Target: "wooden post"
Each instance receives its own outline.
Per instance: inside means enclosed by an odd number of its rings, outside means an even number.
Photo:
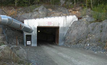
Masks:
[[[58,46],[59,40],[59,28],[60,27],[56,28],[56,35],[55,42]]]

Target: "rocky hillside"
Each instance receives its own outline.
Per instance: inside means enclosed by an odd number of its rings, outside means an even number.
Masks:
[[[79,18],[80,14],[80,10],[83,8],[79,7],[75,8],[67,9],[63,7],[55,5],[49,5],[51,6],[47,5],[32,5],[34,6],[24,7],[15,8],[13,7],[2,7],[0,10],[0,14],[7,15],[15,18],[21,21],[24,21],[24,19],[41,18],[46,17],[61,16],[73,15],[74,14],[78,16]]]
[[[103,52],[107,50],[107,20],[100,22],[93,21],[95,20],[91,17],[87,16],[84,17],[78,21],[76,21],[73,23],[69,29],[67,34],[66,35],[65,42],[65,46],[73,47],[82,48],[89,50],[96,51],[94,52],[98,51],[102,51]]]
[[[24,19],[42,18],[47,17],[59,16],[76,15],[79,19],[79,21],[74,22],[69,29],[65,39],[65,44],[64,44],[65,46],[76,47],[80,47],[82,48],[91,50],[96,51],[105,51],[107,48],[106,40],[107,38],[107,32],[106,28],[107,30],[107,24],[106,26],[107,20],[100,22],[95,21],[92,17],[89,17],[92,16],[90,13],[91,10],[90,9],[86,12],[82,11],[82,9],[83,8],[79,7],[68,9],[65,8],[60,6],[57,6],[53,5],[55,6],[49,5],[51,6],[43,5],[39,6],[33,5],[35,6],[23,7],[18,8],[10,7],[2,7],[0,10],[0,14],[7,15],[12,17],[22,22],[24,21]],[[6,37],[8,43],[12,44],[16,44],[16,37],[18,38],[17,43],[19,44],[23,43],[23,36],[22,32],[16,30],[8,27],[5,27],[4,25],[3,30],[4,28],[4,33]],[[84,17],[80,14],[84,13],[86,14],[89,15],[91,16],[87,16]]]
[[[30,62],[26,61],[27,60],[23,57],[26,56],[26,55],[22,53],[24,53],[23,49],[22,49],[19,47],[10,47],[6,45],[0,45],[0,65],[30,65]],[[13,52],[12,49],[16,50]],[[23,54],[24,56],[22,56]],[[0,44],[1,44],[1,43],[0,42]],[[15,52],[16,52],[16,53],[15,54]]]
[[[35,6],[23,7],[18,8],[10,7],[2,7],[0,10],[0,15],[7,15],[12,17],[22,22],[26,19],[32,19],[41,18],[48,17],[61,16],[65,16],[75,14],[76,14],[79,18],[80,14],[79,10],[81,10],[81,7],[80,7],[73,9],[67,9],[63,7],[59,6],[55,6],[54,4],[54,6],[50,5],[51,6],[43,5],[39,6],[33,5]],[[11,28],[7,26],[2,26],[3,30],[3,34],[5,35],[7,43],[10,44],[23,44],[23,33],[22,32],[15,29]]]

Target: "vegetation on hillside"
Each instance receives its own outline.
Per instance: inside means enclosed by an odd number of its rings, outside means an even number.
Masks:
[[[95,12],[91,13],[94,15],[92,15],[97,21],[101,21],[107,19],[107,0],[65,0],[65,2],[62,6],[69,8],[72,8],[77,5],[82,7],[86,9],[89,8],[93,10]],[[16,7],[23,6],[21,7],[26,6],[37,5],[41,4],[54,5],[61,5],[60,1],[62,0],[0,0],[0,6],[12,6]]]
[[[60,0],[0,0],[0,5],[9,5],[20,6],[24,6],[38,4],[52,4],[59,5],[60,4]],[[106,1],[107,3],[107,0],[65,0],[65,4],[67,2],[72,2],[72,4],[78,4],[78,3],[83,6],[86,5],[86,7],[92,7],[100,5],[100,4],[107,4]]]

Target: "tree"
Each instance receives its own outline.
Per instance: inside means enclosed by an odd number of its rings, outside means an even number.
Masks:
[[[88,1],[86,0],[86,9],[88,5]]]
[[[89,0],[91,1],[91,8],[93,8],[93,0]]]
[[[74,6],[76,4],[76,0],[74,0]]]
[[[18,0],[15,0],[15,8],[18,4]]]

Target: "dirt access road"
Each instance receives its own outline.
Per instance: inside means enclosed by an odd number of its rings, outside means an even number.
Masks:
[[[41,45],[37,47],[25,47],[23,48],[27,51],[28,57],[27,56],[28,60],[29,60],[31,61],[33,65],[107,65],[107,56],[104,54],[105,55],[101,54],[97,54],[93,52],[81,49],[70,48],[58,46],[52,45]]]

